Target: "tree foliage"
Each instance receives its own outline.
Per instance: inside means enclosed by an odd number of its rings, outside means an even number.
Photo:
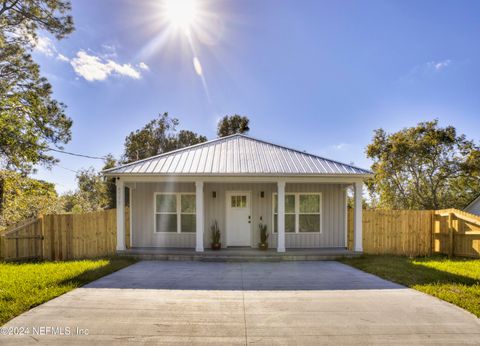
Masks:
[[[107,185],[100,173],[91,168],[87,169],[82,169],[76,176],[78,187],[77,191],[73,192],[69,192],[61,196],[61,203],[64,211],[77,213],[84,212],[89,212],[107,209],[110,204]]]
[[[68,15],[71,9],[69,1],[61,0],[2,0],[0,4],[0,167],[29,173],[35,164],[43,164],[50,166],[57,161],[49,152],[49,145],[60,147],[70,140],[71,134],[70,130],[72,122],[65,114],[65,106],[52,98],[52,87],[45,78],[41,77],[39,67],[33,60],[30,53],[37,40],[37,30],[42,30],[51,34],[60,39],[72,32],[73,28],[72,16]]]
[[[249,125],[249,118],[246,116],[241,116],[236,114],[232,116],[225,115],[218,123],[217,130],[217,137],[223,137],[239,133],[241,134],[246,133],[250,130]]]
[[[105,178],[101,173],[92,168],[80,170],[76,176],[77,184],[77,190],[68,192],[64,194],[60,197],[60,203],[61,209],[65,212],[71,212],[75,213],[90,212],[114,208],[116,203],[116,190],[115,179],[111,178]],[[112,155],[107,155],[103,169],[111,168],[115,166],[116,162]]]
[[[125,163],[139,160],[174,150],[207,141],[205,136],[199,135],[191,131],[185,130],[177,131],[176,127],[179,125],[178,119],[169,117],[168,112],[164,114],[146,124],[143,128],[137,130],[130,133],[125,139],[124,152],[122,160]]]
[[[23,220],[41,214],[54,213],[59,211],[57,200],[57,195],[54,185],[43,181],[30,178],[18,173],[6,170],[0,171],[0,196],[2,208],[0,210],[0,229],[4,228]]]
[[[108,178],[104,177],[104,182],[106,186],[106,209],[109,209],[116,208],[116,187],[115,178]],[[117,163],[117,162],[113,156],[114,155],[108,154],[105,159],[105,162],[102,170],[104,170],[115,167]]]
[[[399,209],[423,209],[462,208],[476,195],[480,192],[480,148],[472,141],[466,139],[465,135],[458,135],[454,126],[439,127],[438,120],[419,123],[416,127],[406,128],[396,133],[388,134],[382,129],[376,130],[372,142],[367,148],[367,156],[374,161],[372,168],[375,177],[367,183],[371,193],[378,196],[379,207]]]

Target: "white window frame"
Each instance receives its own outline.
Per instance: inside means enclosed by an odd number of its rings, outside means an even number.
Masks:
[[[290,195],[295,195],[295,232],[285,232],[285,235],[294,234],[322,234],[323,230],[322,223],[322,215],[323,215],[322,211],[323,201],[321,192],[285,192],[285,196]],[[300,195],[319,195],[319,219],[320,230],[317,232],[300,232],[299,221],[301,215],[310,215],[315,213],[300,213]],[[275,230],[274,226],[275,224],[275,218],[278,213],[279,212],[275,213],[275,197],[279,194],[275,192],[272,195],[272,234],[279,234]],[[285,215],[292,215],[292,213],[285,213]]]
[[[196,192],[155,192],[154,195],[154,204],[153,202],[154,208],[153,212],[154,224],[154,234],[181,234],[179,233],[188,234],[195,234],[195,231],[189,232],[181,232],[181,218],[182,214],[191,215],[196,215],[196,204],[194,213],[181,213],[181,195],[189,195],[196,196]],[[169,214],[171,215],[176,214],[177,218],[177,228],[176,232],[158,231],[157,228],[156,216],[160,214]],[[157,195],[176,195],[176,212],[157,212]]]

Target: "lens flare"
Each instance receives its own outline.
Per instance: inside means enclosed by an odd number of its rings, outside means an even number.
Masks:
[[[167,19],[171,25],[188,33],[190,29],[194,24],[198,17],[198,8],[196,0],[164,0],[165,14]]]
[[[202,67],[200,62],[198,58],[195,56],[193,59],[193,64],[195,71],[198,74],[196,75],[202,76]]]

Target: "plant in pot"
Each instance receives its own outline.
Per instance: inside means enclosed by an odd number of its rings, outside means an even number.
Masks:
[[[263,250],[267,250],[268,248],[268,239],[269,235],[267,229],[267,225],[265,224],[260,223],[259,226],[260,234],[260,238],[259,249]]]
[[[212,250],[217,250],[221,249],[221,245],[220,241],[221,235],[216,219],[211,227],[211,235],[212,241],[211,246]]]

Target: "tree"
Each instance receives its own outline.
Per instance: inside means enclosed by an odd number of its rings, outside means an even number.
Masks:
[[[106,209],[109,209],[116,208],[116,185],[115,178],[105,178],[104,176],[104,182],[106,186],[106,192],[107,198],[106,196],[107,202]],[[112,154],[108,154],[105,159],[105,162],[103,167],[102,170],[104,170],[115,167],[117,163]]]
[[[70,2],[65,0],[2,0],[0,4],[0,167],[29,173],[36,164],[52,165],[57,161],[49,152],[49,145],[60,148],[62,143],[67,143],[71,137],[70,129],[73,122],[65,115],[65,106],[52,98],[52,88],[46,79],[40,76],[39,66],[33,61],[29,53],[35,45],[37,38],[37,29],[53,34],[57,39],[61,39],[73,31],[73,24],[72,17],[67,14],[71,9]]]
[[[217,137],[223,137],[234,134],[239,133],[241,134],[246,133],[250,130],[249,125],[249,121],[248,117],[235,114],[236,115],[230,116],[227,115],[221,119],[218,123],[217,130]]]
[[[207,141],[207,139],[205,136],[199,135],[191,131],[187,130],[180,130],[177,135],[175,139],[174,137],[173,144],[174,144],[171,149],[172,150],[178,149],[182,148],[201,143]]]
[[[74,213],[78,213],[91,212],[92,210],[91,206],[88,200],[86,195],[79,191],[70,191],[63,194],[59,197],[59,203],[63,212]]]
[[[125,163],[139,160],[188,146],[207,141],[206,137],[187,130],[177,132],[176,128],[179,123],[178,119],[169,117],[168,113],[164,113],[163,115],[159,115],[158,119],[154,119],[148,123],[142,128],[130,133],[125,140],[125,148],[122,160]]]
[[[480,147],[463,135],[457,135],[456,129],[452,126],[442,128],[438,126],[438,120],[419,123],[416,127],[406,128],[396,133],[388,134],[382,129],[376,130],[372,143],[366,148],[367,156],[374,161],[372,168],[375,177],[366,183],[371,192],[378,196],[380,207],[399,209],[421,209],[462,208],[476,195],[480,192]]]
[[[77,213],[84,212],[89,212],[107,209],[112,205],[111,197],[108,183],[103,178],[102,174],[92,168],[86,169],[80,170],[76,177],[78,186],[78,189],[74,192],[69,192],[61,196],[60,200],[64,211]]]
[[[40,214],[54,213],[59,211],[57,200],[57,195],[54,185],[43,181],[30,178],[16,172],[5,170],[0,171],[0,206],[3,206],[0,210],[0,230],[11,225],[28,218],[34,217]]]
[[[76,191],[70,191],[60,196],[60,203],[61,209],[65,212],[71,212],[76,213],[89,212],[107,209],[111,209],[116,207],[116,189],[115,178],[105,178],[101,173],[92,168],[80,170],[76,176],[77,182],[77,187]],[[116,166],[116,161],[112,155],[108,154],[105,158],[103,170]]]

